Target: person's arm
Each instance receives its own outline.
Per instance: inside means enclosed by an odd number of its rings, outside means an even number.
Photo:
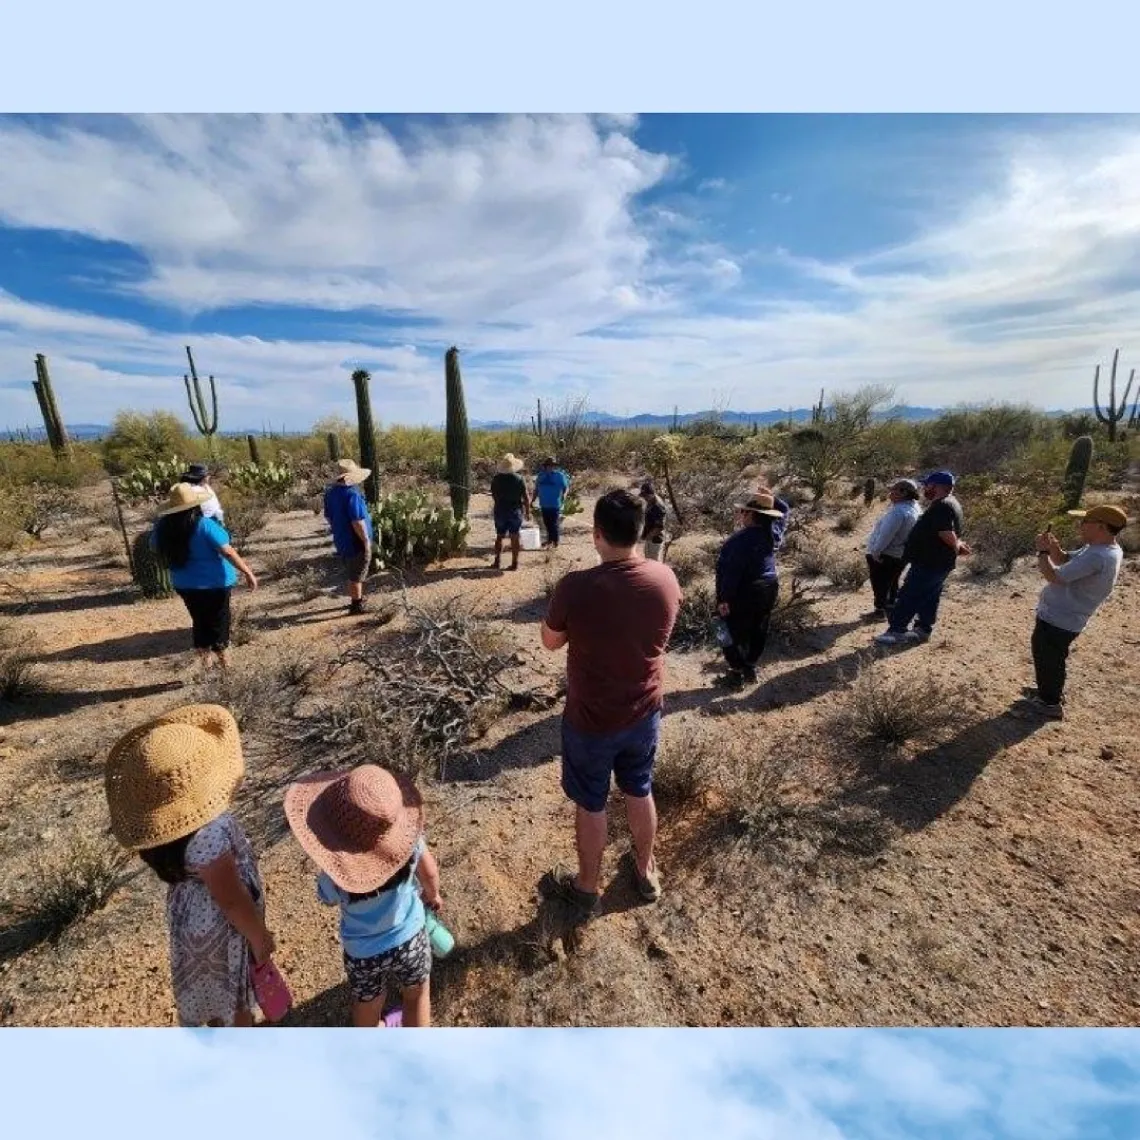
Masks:
[[[566,581],[564,577],[555,587],[546,616],[540,626],[540,636],[543,647],[549,651],[556,651],[567,645],[569,640],[568,625],[568,604],[566,594]]]
[[[371,544],[371,540],[365,522],[360,519],[353,519],[352,524],[353,530],[364,549],[368,550]]]
[[[424,904],[432,910],[437,911],[442,910],[443,902],[440,892],[440,880],[438,864],[431,849],[425,845],[423,852],[416,869],[416,874],[421,886]]]
[[[322,871],[317,878],[317,896],[320,903],[327,906],[337,905],[340,900],[335,886],[326,874]]]
[[[951,528],[939,530],[936,535],[945,545],[959,555],[969,555],[973,552],[966,543],[962,541],[956,531]],[[953,517],[951,512],[945,510],[939,513],[950,516],[952,521]]]
[[[877,561],[881,559],[883,553],[901,528],[903,520],[901,513],[895,510],[892,505],[876,524],[867,541],[866,548],[867,555]]]
[[[275,948],[275,941],[265,924],[264,919],[239,874],[232,853],[226,852],[221,857],[197,869],[197,874],[206,885],[213,899],[229,922],[249,944],[256,962],[261,965],[271,957]]]
[[[1093,560],[1082,557],[1082,552],[1078,552],[1075,557],[1062,551],[1054,535],[1047,533],[1036,536],[1038,570],[1049,583],[1068,584],[1096,572],[1097,567]]]
[[[232,546],[228,543],[220,547],[219,551],[238,571],[243,577],[251,590],[256,590],[258,586],[258,581],[252,570]]]
[[[718,612],[723,616],[730,614],[730,599],[737,592],[744,570],[744,558],[737,548],[741,545],[729,540],[722,548],[717,560],[716,575],[716,596]]]

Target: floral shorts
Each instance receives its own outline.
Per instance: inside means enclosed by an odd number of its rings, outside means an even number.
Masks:
[[[381,996],[390,988],[401,990],[423,983],[430,977],[432,965],[432,951],[426,928],[422,929],[405,943],[372,957],[361,959],[344,955],[345,968],[353,1000],[360,1002],[370,1002]]]

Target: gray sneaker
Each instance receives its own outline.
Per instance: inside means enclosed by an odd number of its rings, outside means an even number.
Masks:
[[[888,630],[883,633],[876,636],[873,640],[874,643],[883,646],[894,646],[904,643],[907,639],[908,635],[904,633],[900,633]]]

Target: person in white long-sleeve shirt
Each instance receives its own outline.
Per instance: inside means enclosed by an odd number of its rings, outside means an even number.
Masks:
[[[909,479],[899,479],[889,489],[890,506],[876,524],[866,542],[866,555],[874,601],[874,610],[865,616],[868,620],[885,618],[897,599],[899,581],[905,564],[904,553],[906,541],[921,512],[919,502],[920,492],[917,484]]]
[[[201,504],[200,509],[203,517],[215,519],[220,525],[224,520],[224,511],[213,489],[210,485],[208,467],[204,464],[195,463],[190,465],[180,478],[180,482],[186,483],[203,488],[211,492],[211,497]]]

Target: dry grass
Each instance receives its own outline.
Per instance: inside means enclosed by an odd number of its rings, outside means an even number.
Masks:
[[[27,637],[18,635],[14,623],[6,622],[0,625],[0,703],[18,704],[27,702],[47,694],[50,689],[37,662],[37,647]]]
[[[834,528],[838,533],[846,535],[852,533],[859,525],[865,513],[865,509],[860,506],[844,506],[837,514],[834,521]],[[860,489],[856,488],[855,494],[860,493]]]
[[[668,562],[683,590],[708,577],[715,567],[720,547],[719,542],[711,542],[697,548],[687,547],[670,551]]]
[[[946,682],[929,669],[918,674],[887,671],[884,662],[861,664],[839,707],[832,715],[832,727],[838,738],[856,745],[897,747],[909,742],[936,737],[953,723],[959,712],[953,692],[948,692]]]
[[[660,804],[683,806],[693,802],[711,782],[719,766],[722,750],[718,741],[706,725],[697,725],[684,718],[671,718],[663,723],[653,777],[654,796]]]
[[[823,573],[830,582],[838,588],[855,592],[861,590],[868,580],[869,572],[865,558],[858,553],[833,550],[829,552]]]
[[[40,856],[33,860],[29,884],[28,900],[20,916],[38,938],[54,941],[71,925],[104,906],[111,896],[128,861],[126,853],[107,841],[75,833],[51,856]]]
[[[708,586],[699,584],[689,588],[684,594],[671,637],[669,648],[676,651],[687,651],[714,647],[716,643],[713,624],[717,616],[715,592]]]
[[[796,573],[802,577],[813,578],[824,575],[833,556],[832,549],[826,542],[817,536],[808,534],[802,537],[797,543],[794,551]]]
[[[789,583],[781,583],[780,592],[771,618],[770,636],[790,650],[801,648],[810,635],[819,625],[818,598],[794,574]]]

